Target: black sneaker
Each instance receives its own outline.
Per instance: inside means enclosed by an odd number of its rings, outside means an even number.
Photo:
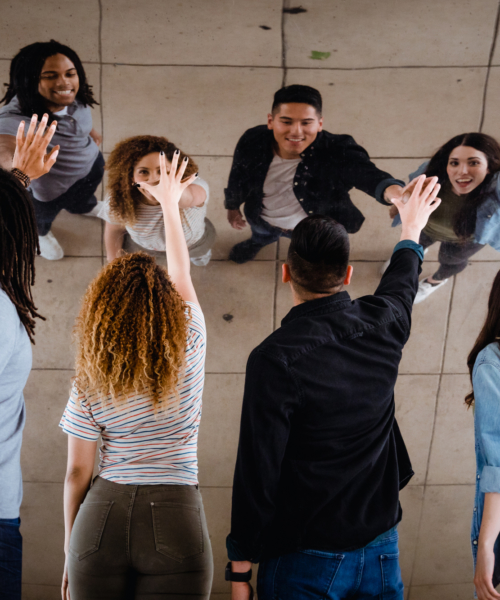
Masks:
[[[255,242],[251,238],[249,239],[235,245],[231,250],[228,259],[238,264],[242,264],[247,262],[253,259],[264,245],[259,244]]]

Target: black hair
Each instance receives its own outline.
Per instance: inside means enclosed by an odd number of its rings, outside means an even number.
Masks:
[[[292,283],[310,293],[326,294],[331,293],[333,289],[341,286],[346,276],[350,249],[349,238],[345,228],[331,217],[318,215],[313,215],[307,217],[298,224],[293,231],[287,257]]]
[[[19,181],[10,173],[0,168],[0,286],[16,307],[20,320],[25,327],[32,343],[34,342],[35,317],[44,318],[38,314],[33,299],[31,289],[35,279],[35,256],[40,253],[35,216],[32,202],[28,193]]]
[[[40,118],[44,113],[49,113],[49,122],[54,121],[54,115],[46,108],[46,99],[39,94],[38,89],[42,69],[46,59],[59,53],[65,56],[75,65],[79,80],[79,88],[76,98],[85,106],[92,106],[98,103],[93,96],[92,87],[88,84],[84,68],[78,55],[70,48],[54,40],[48,42],[39,42],[31,44],[22,48],[11,61],[10,70],[10,80],[5,95],[0,101],[8,104],[16,95],[19,101],[22,115],[29,117],[36,113]]]
[[[309,86],[295,84],[288,86],[282,88],[275,93],[272,108],[272,114],[274,115],[281,104],[292,103],[302,103],[310,105],[315,108],[317,114],[320,118],[322,114],[322,98],[319,91]]]
[[[475,363],[478,355],[485,347],[494,342],[498,343],[500,336],[500,270],[494,280],[490,293],[488,303],[488,312],[482,329],[471,351],[468,356],[467,363],[469,371],[471,383],[472,385],[472,375]],[[470,407],[474,402],[474,391],[472,390],[465,398],[466,404]]]
[[[441,184],[448,182],[447,166],[451,152],[459,146],[471,147],[485,154],[487,158],[489,171],[482,183],[469,194],[467,200],[462,209],[456,216],[453,225],[453,230],[459,238],[465,240],[474,234],[476,224],[477,210],[486,199],[491,182],[494,176],[500,169],[500,145],[493,137],[482,133],[473,132],[458,135],[451,139],[438,150],[431,159],[426,169],[425,173],[428,177],[437,176]]]

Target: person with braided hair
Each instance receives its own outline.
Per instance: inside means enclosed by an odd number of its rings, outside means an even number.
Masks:
[[[2,597],[11,600],[21,600],[22,537],[19,530],[20,524],[19,511],[22,498],[22,482],[20,456],[25,415],[23,390],[31,369],[32,355],[30,342],[34,343],[35,318],[43,318],[37,311],[31,290],[35,277],[35,257],[39,252],[38,236],[34,211],[29,193],[25,189],[30,181],[48,173],[57,158],[57,146],[47,155],[46,150],[54,134],[57,123],[55,122],[45,131],[49,115],[45,115],[37,129],[37,118],[32,118],[26,137],[24,137],[24,121],[19,126],[11,173],[0,168],[0,413],[3,417],[0,421],[0,588]]]
[[[0,110],[0,167],[10,170],[15,146],[15,136],[19,123],[33,114],[41,115],[45,113],[49,114],[49,123],[55,121],[59,124],[53,141],[60,146],[60,155],[57,165],[49,174],[34,182],[30,189],[37,222],[41,254],[45,259],[58,260],[64,256],[64,251],[51,231],[52,224],[59,212],[64,209],[71,213],[92,216],[97,203],[95,192],[102,179],[104,171],[104,158],[98,147],[102,138],[93,128],[91,108],[97,104],[80,59],[74,50],[54,40],[39,42],[23,47],[13,59],[10,66],[10,79],[6,93],[0,101],[6,103]]]
[[[205,322],[190,275],[190,259],[179,209],[185,191],[196,181],[197,173],[190,174],[188,157],[184,157],[179,168],[180,151],[175,149],[168,166],[166,152],[161,151],[159,157],[160,176],[155,185],[142,181],[137,186],[158,202],[163,215],[168,272],[144,251],[118,257],[104,267],[87,289],[75,327],[77,352],[74,385],[60,425],[68,437],[68,461],[64,489],[65,545],[66,561],[62,584],[62,600],[145,598],[177,600],[192,598],[209,600],[213,572],[212,553],[198,481],[197,440],[201,416],[206,340]],[[91,487],[97,443],[101,436],[99,472]]]

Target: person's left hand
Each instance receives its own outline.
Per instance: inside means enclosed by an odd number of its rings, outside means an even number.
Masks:
[[[70,600],[70,595],[68,581],[68,574],[67,557],[65,560],[63,575],[61,590],[61,592],[62,600]]]
[[[238,582],[231,582],[231,600],[253,600],[254,595],[252,587],[250,583]]]
[[[161,151],[160,156],[160,180],[157,185],[151,185],[145,182],[135,183],[135,186],[142,190],[148,191],[150,195],[158,201],[163,208],[174,205],[178,208],[179,201],[185,189],[195,180],[198,175],[197,173],[182,181],[182,177],[188,165],[188,157],[185,158],[177,170],[180,153],[177,149],[172,159],[170,171],[167,174],[167,166],[165,154]]]
[[[92,139],[93,139],[97,146],[100,146],[102,142],[102,136],[93,128],[89,134]]]
[[[479,600],[500,600],[500,594],[495,589],[492,582],[495,559],[493,548],[487,549],[479,547],[478,550],[474,580],[474,584],[476,588],[477,595]]]
[[[56,160],[60,146],[56,146],[47,154],[47,148],[55,132],[57,125],[57,120],[53,121],[45,133],[48,118],[48,114],[44,114],[37,129],[36,128],[38,120],[37,115],[33,115],[30,124],[26,137],[24,138],[25,122],[21,121],[19,125],[16,137],[16,147],[12,163],[12,169],[16,168],[26,175],[32,180],[36,179],[49,172]]]
[[[396,184],[389,186],[384,190],[383,196],[385,201],[390,203],[394,198],[401,199],[403,193],[406,188]]]

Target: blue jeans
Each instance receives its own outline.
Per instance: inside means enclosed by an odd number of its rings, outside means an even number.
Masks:
[[[380,600],[403,600],[403,585],[399,564],[398,537],[397,527],[394,527],[363,548],[349,552],[336,553],[313,550],[305,550],[262,561],[259,567],[257,588],[259,600],[340,600],[344,599],[355,600],[375,599]]]
[[[21,595],[22,554],[22,539],[19,528],[20,526],[20,518],[14,519],[0,519],[0,600],[21,600]]]
[[[276,241],[281,237],[291,238],[292,230],[287,230],[273,226],[260,217],[254,218],[250,218],[245,214],[248,224],[250,225],[252,234],[252,241],[262,246],[270,244]]]

